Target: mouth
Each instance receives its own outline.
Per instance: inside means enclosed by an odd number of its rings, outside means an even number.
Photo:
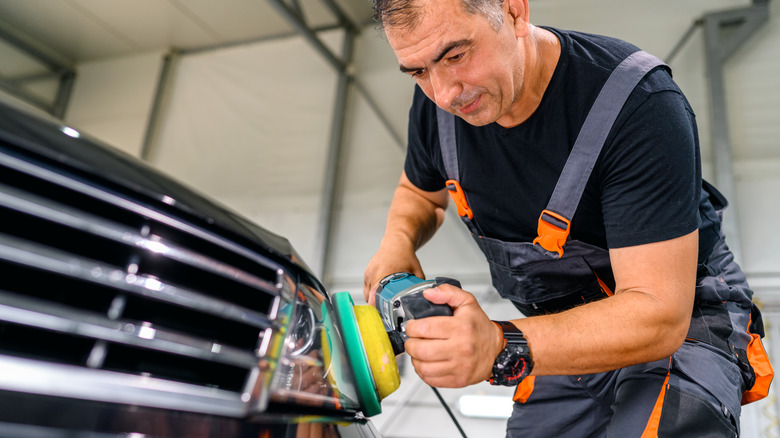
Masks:
[[[464,106],[459,108],[458,110],[461,114],[465,115],[469,114],[473,112],[478,108],[481,101],[482,95],[479,95],[477,98],[470,103]]]

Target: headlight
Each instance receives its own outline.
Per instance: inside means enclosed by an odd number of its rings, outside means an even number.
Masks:
[[[308,285],[302,284],[292,296],[290,300],[282,304],[277,321],[285,320],[290,322],[280,332],[279,357],[269,386],[270,402],[277,403],[308,406],[333,410],[354,412],[360,409],[350,368],[343,350],[343,343],[340,333],[334,323],[331,305],[323,293]]]

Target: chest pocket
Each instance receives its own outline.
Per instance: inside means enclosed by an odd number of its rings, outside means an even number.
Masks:
[[[488,257],[493,284],[503,298],[510,299],[520,311],[527,316],[560,312],[588,302],[594,301],[611,296],[614,289],[614,279],[609,262],[607,250],[598,249],[586,255],[582,254],[580,246],[586,245],[577,241],[570,241],[566,248],[570,250],[563,258],[529,258],[525,253],[539,250],[528,243],[493,242],[489,239],[476,239]],[[502,257],[496,257],[498,248],[487,248],[494,245],[500,247]]]

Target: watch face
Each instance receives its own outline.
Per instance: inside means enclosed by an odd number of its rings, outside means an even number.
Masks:
[[[504,350],[498,356],[494,364],[492,384],[496,385],[513,386],[517,384],[530,374],[532,367],[532,361],[530,356],[530,352],[526,344],[508,344]]]
[[[505,353],[507,362],[511,364],[524,363],[527,355],[528,350],[526,346],[522,344],[508,344],[504,351],[501,353]]]

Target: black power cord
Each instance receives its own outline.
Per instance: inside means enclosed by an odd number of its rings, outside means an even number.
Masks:
[[[451,410],[437,389],[436,387],[430,386],[433,391],[446,411],[447,412],[463,438],[468,438],[464,431]]]

